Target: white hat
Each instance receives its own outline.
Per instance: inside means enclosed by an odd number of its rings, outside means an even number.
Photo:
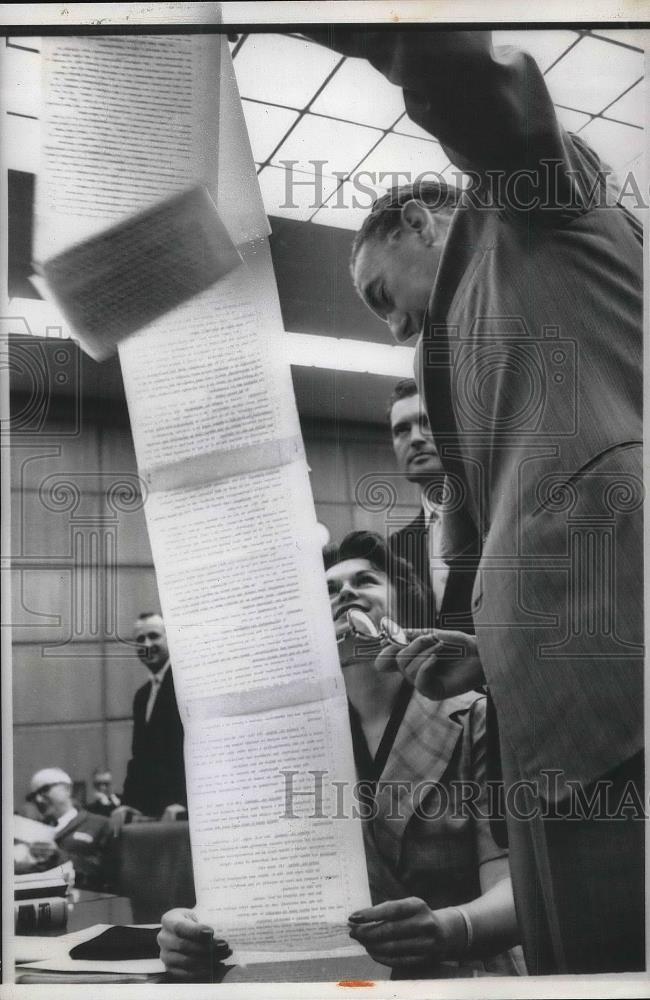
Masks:
[[[32,778],[30,784],[30,790],[32,794],[38,791],[45,786],[63,783],[72,786],[73,782],[69,775],[63,769],[56,767],[52,767],[42,769],[35,773]]]

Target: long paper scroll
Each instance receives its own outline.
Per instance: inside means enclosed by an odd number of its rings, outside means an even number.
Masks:
[[[45,142],[37,198],[37,255],[44,259],[163,198],[200,183],[207,187],[244,262],[214,284],[121,342],[119,349],[138,465],[148,489],[145,510],[171,652],[175,686],[185,729],[190,824],[198,910],[242,957],[266,959],[359,953],[347,933],[347,914],[370,902],[359,821],[339,817],[329,789],[355,781],[347,709],[325,586],[315,516],[288,365],[281,352],[282,323],[268,244],[266,223],[225,37],[189,36],[50,39],[45,44]]]

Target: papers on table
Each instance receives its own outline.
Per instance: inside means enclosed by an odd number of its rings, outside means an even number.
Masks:
[[[74,881],[74,871],[72,862],[68,860],[64,864],[45,871],[23,873],[14,875],[14,891],[15,899],[61,896],[66,895],[68,888]]]
[[[14,814],[13,819],[13,836],[15,841],[29,844],[38,843],[53,843],[57,832],[56,828],[24,816]]]

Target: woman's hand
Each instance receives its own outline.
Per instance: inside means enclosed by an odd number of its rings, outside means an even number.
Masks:
[[[194,980],[210,982],[212,978],[213,964],[228,957],[232,952],[226,942],[222,940],[215,941],[212,928],[199,922],[193,911],[177,908],[169,911],[163,915],[161,921],[162,927],[157,938],[160,949],[160,956],[168,973],[175,978],[187,981]]]
[[[453,907],[432,911],[423,900],[415,897],[409,897],[399,900],[391,900],[352,914],[349,919],[351,937],[361,943],[373,960],[388,966],[413,966],[437,960],[454,959],[460,957],[466,945],[466,927],[461,913]]]
[[[378,671],[398,671],[421,693],[432,700],[442,700],[480,687],[485,681],[475,636],[463,632],[434,629],[405,629],[406,636],[410,641],[408,646],[399,646],[390,642],[383,648],[375,660],[375,665]]]

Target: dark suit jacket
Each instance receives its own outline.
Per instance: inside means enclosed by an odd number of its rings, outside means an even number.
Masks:
[[[449,571],[441,607],[437,608],[431,583],[427,534],[423,508],[415,519],[403,528],[395,532],[390,539],[391,548],[394,554],[410,563],[424,593],[425,609],[423,615],[412,615],[410,621],[399,623],[414,628],[435,627],[466,632],[473,634],[474,630],[471,612],[471,597],[478,561],[475,549],[466,540],[465,551],[456,553],[449,563]]]
[[[438,139],[457,168],[472,171],[479,188],[454,211],[437,271],[417,358],[417,375],[445,471],[458,477],[483,544],[481,562],[473,597],[473,613],[480,654],[498,714],[502,740],[512,748],[522,777],[543,782],[542,772],[552,769],[586,785],[628,760],[643,747],[642,398],[642,243],[640,222],[616,202],[594,151],[560,126],[542,74],[531,55],[508,48],[492,50],[488,32],[355,32],[333,29],[326,42],[349,55],[363,55],[403,91],[408,116]],[[518,185],[496,188],[495,176],[510,181],[517,174]]]
[[[121,805],[121,801],[118,796],[112,793],[110,797],[105,795],[98,797],[87,803],[86,807],[88,812],[97,815],[109,817],[116,808]]]
[[[78,888],[102,890],[110,886],[108,851],[113,838],[111,829],[108,822],[105,818],[91,814],[81,808],[77,815],[55,836],[55,841],[64,854],[72,861],[75,871],[75,884]]]
[[[149,722],[145,722],[145,713],[151,687],[150,680],[135,693],[133,708],[133,725],[132,756],[129,762],[122,797],[123,804],[132,806],[149,816],[160,816],[166,806],[176,803],[187,805],[183,751],[183,731],[175,696],[171,668],[164,677]]]

